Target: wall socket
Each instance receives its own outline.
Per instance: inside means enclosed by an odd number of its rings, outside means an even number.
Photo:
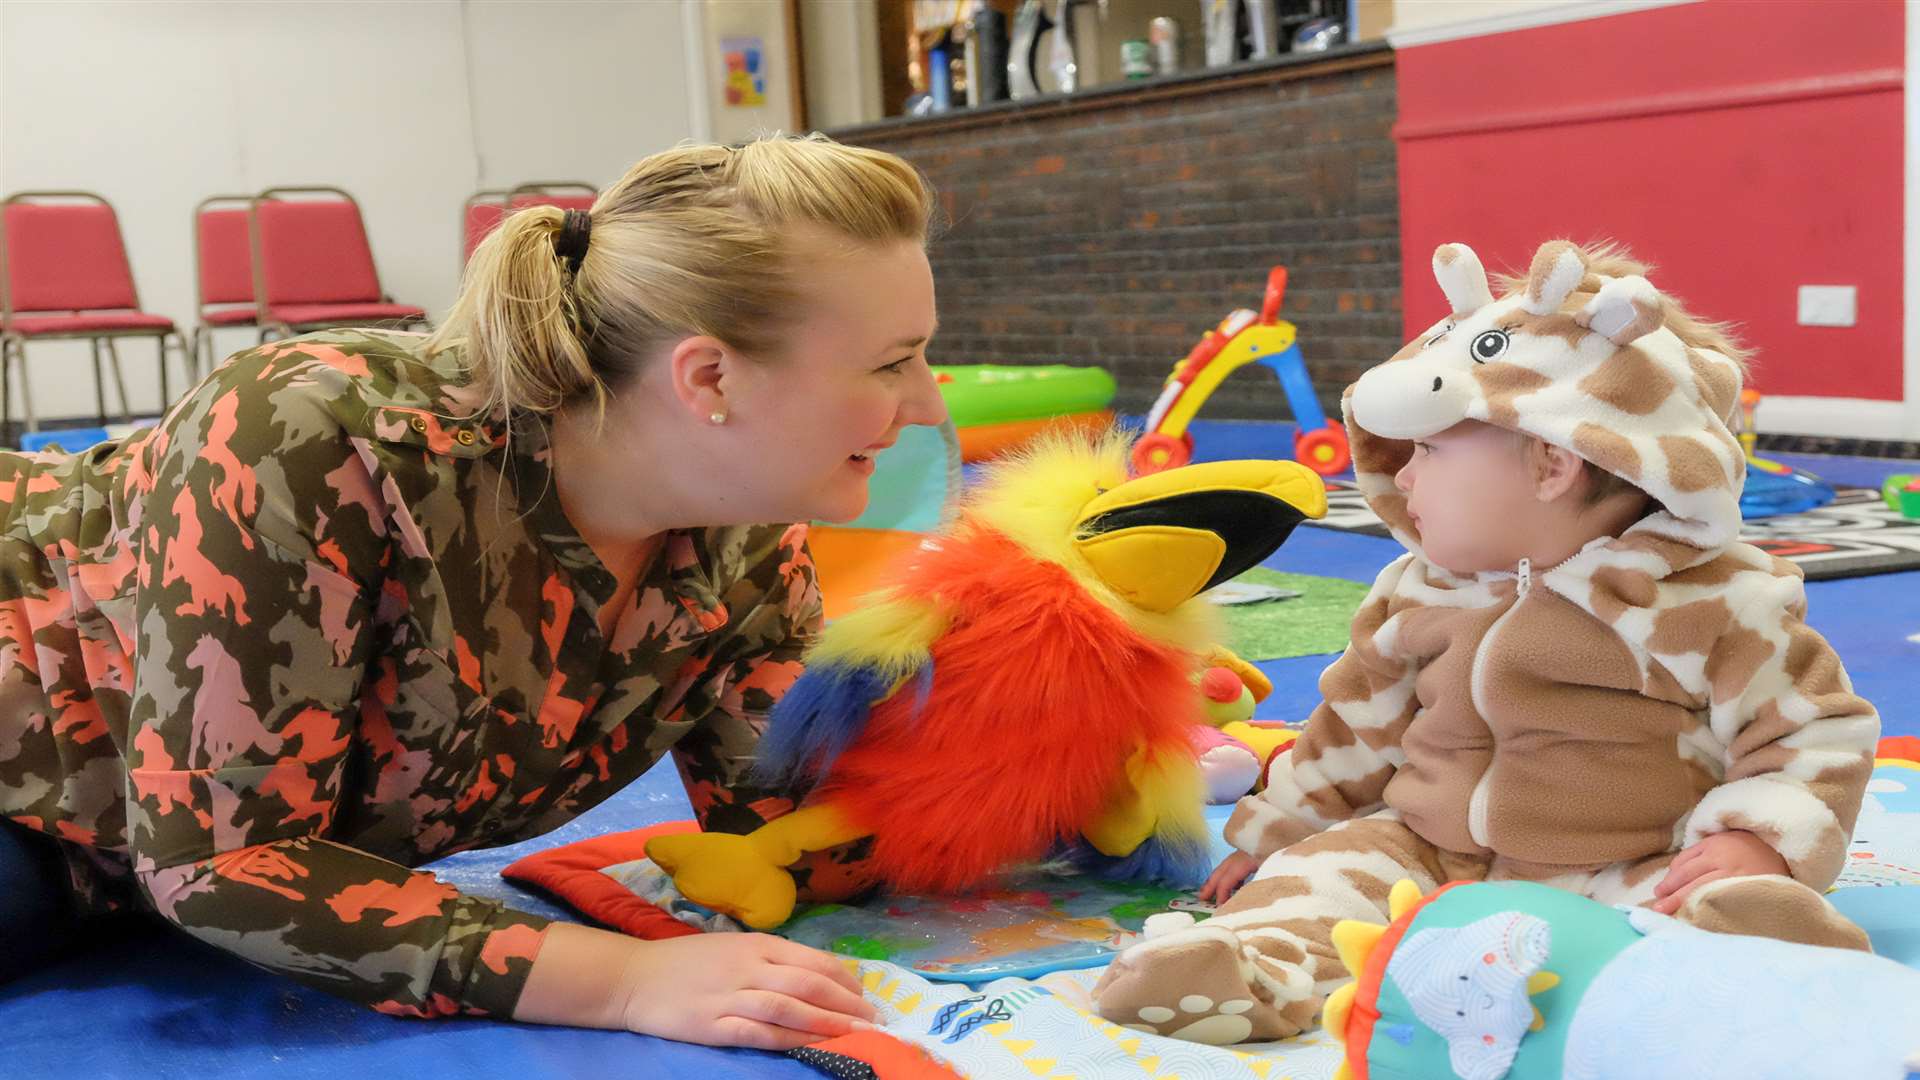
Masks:
[[[1822,285],[1803,285],[1798,288],[1798,324],[1806,326],[1853,327],[1856,323],[1857,288],[1852,286]]]

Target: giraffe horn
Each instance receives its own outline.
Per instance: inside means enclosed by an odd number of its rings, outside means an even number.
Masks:
[[[1545,315],[1557,311],[1564,300],[1579,286],[1586,273],[1586,259],[1578,247],[1568,241],[1550,241],[1539,248],[1531,264],[1522,305],[1533,315]]]
[[[1559,976],[1549,971],[1541,970],[1529,977],[1527,984],[1527,991],[1529,995],[1541,993],[1558,985],[1561,981]]]
[[[1492,302],[1493,298],[1483,265],[1475,252],[1465,244],[1451,243],[1438,246],[1433,257],[1433,272],[1455,315],[1464,315]]]
[[[1402,879],[1391,888],[1389,899],[1389,914],[1391,919],[1396,921],[1412,910],[1422,897],[1422,893],[1416,883],[1409,879]]]
[[[1359,976],[1373,950],[1385,934],[1386,926],[1353,920],[1342,920],[1333,927],[1332,941],[1343,964],[1353,976]]]

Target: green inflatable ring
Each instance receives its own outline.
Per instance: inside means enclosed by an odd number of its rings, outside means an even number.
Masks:
[[[934,370],[954,426],[962,428],[1045,419],[1051,417],[1103,411],[1110,407],[1117,388],[1113,376],[1103,368],[1062,365],[1026,366],[992,365],[934,366]]]

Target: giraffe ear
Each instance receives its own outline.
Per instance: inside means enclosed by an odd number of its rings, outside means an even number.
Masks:
[[[1545,315],[1557,311],[1562,303],[1579,285],[1586,273],[1586,258],[1578,247],[1568,241],[1551,241],[1539,247],[1530,267],[1523,305],[1533,315]]]
[[[1604,336],[1617,345],[1625,345],[1660,328],[1664,322],[1664,301],[1656,289],[1643,277],[1635,275],[1608,281],[1576,317],[1578,323]]]
[[[1438,246],[1433,257],[1433,272],[1455,315],[1462,315],[1474,311],[1492,302],[1493,298],[1482,263],[1474,251],[1464,244],[1450,243]]]

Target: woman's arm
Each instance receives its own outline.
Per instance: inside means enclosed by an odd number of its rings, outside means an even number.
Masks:
[[[326,839],[346,798],[386,781],[376,755],[354,754],[356,734],[366,720],[361,693],[374,643],[373,609],[381,584],[389,525],[380,489],[327,406],[352,391],[340,369],[283,349],[230,361],[227,376],[176,407],[147,464],[139,523],[134,682],[127,749],[129,842],[137,876],[160,914],[200,939],[306,984],[401,1015],[512,1011],[547,922],[459,892],[426,875]]]
[[[674,757],[702,830],[744,834],[794,809],[801,792],[763,785],[753,776],[757,747],[771,711],[803,671],[803,656],[816,639],[824,620],[815,568],[806,545],[806,527],[793,526],[778,534],[766,532],[767,542],[747,552],[741,586],[756,589],[759,602],[736,612],[739,630],[715,645],[718,661],[710,669],[724,674],[725,684],[711,706],[673,748]],[[803,901],[845,900],[875,883],[862,864],[869,845],[864,841],[805,855],[790,868]]]

